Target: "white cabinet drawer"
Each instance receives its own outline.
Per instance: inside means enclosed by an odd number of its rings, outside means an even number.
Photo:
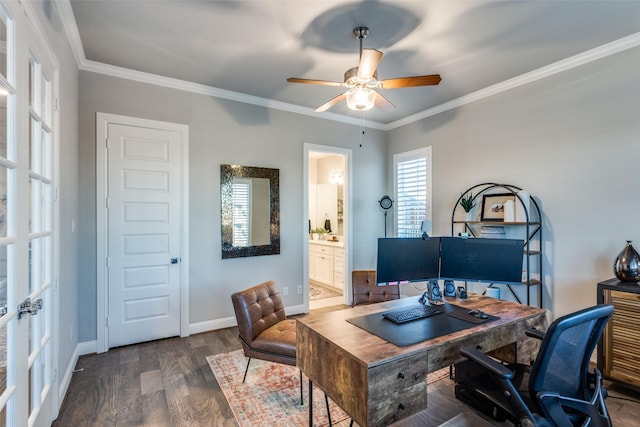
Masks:
[[[311,244],[309,245],[309,249],[312,253],[313,252],[326,255],[333,256],[333,254],[334,248],[324,246],[320,245]]]

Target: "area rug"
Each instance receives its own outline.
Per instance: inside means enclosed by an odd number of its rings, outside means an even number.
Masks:
[[[304,405],[300,405],[300,372],[296,367],[254,359],[251,360],[245,383],[242,382],[247,359],[241,350],[206,357],[209,365],[229,404],[238,424],[242,427],[287,426],[308,426],[308,379],[303,375],[303,387]],[[314,426],[328,426],[324,394],[320,389],[313,387]],[[348,415],[330,400],[331,419],[333,424],[346,419]]]
[[[342,296],[342,292],[335,290],[330,289],[326,287],[310,283],[309,296],[309,300],[315,300],[340,296]]]
[[[304,405],[300,405],[300,373],[296,367],[253,359],[252,358],[245,384],[242,380],[247,361],[242,350],[210,356],[206,359],[238,423],[241,427],[270,426],[308,426],[308,379],[303,375],[303,385]],[[323,391],[314,387],[314,426],[327,426],[328,422]],[[331,419],[333,424],[348,419],[348,415],[330,400]],[[448,377],[449,369],[445,368],[427,375],[427,384]]]

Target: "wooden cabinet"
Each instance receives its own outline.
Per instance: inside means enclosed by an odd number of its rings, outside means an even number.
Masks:
[[[310,279],[325,285],[336,287],[342,290],[344,287],[344,249],[341,247],[333,247],[331,243],[309,243],[309,273]]]
[[[640,366],[638,359],[640,352],[640,285],[633,283],[621,282],[616,279],[611,279],[598,283],[598,303],[614,304],[614,312],[611,319],[607,325],[598,347],[598,367],[605,378],[640,390]]]

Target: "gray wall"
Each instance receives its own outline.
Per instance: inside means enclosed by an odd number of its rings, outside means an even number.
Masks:
[[[303,143],[309,143],[353,149],[354,237],[354,268],[370,268],[375,266],[376,238],[383,233],[382,222],[378,228],[370,226],[381,219],[376,202],[386,186],[385,161],[385,132],[368,130],[360,146],[359,126],[348,125],[130,81],[88,72],[80,72],[80,179],[81,217],[80,280],[83,285],[79,290],[81,327],[79,340],[88,341],[96,338],[95,182],[95,113],[103,112],[185,124],[189,126],[190,148],[189,157],[190,177],[190,324],[234,316],[229,296],[234,291],[271,279],[294,290],[304,282],[302,251],[307,221],[303,216]],[[220,196],[219,165],[224,163],[280,169],[281,255],[221,260],[220,243]],[[302,303],[302,296],[291,292],[284,302],[289,306]]]
[[[596,282],[613,277],[612,264],[627,239],[636,240],[636,247],[640,247],[640,84],[640,48],[635,48],[486,99],[469,104],[388,132],[388,167],[391,171],[393,154],[425,146],[433,146],[433,235],[451,235],[451,210],[461,192],[477,183],[488,182],[510,183],[528,190],[540,204],[544,217],[545,254],[544,259],[545,277],[544,307],[553,310],[553,315],[558,316],[596,303]]]
[[[293,288],[302,281],[302,250],[304,240],[302,156],[304,142],[353,148],[354,248],[353,268],[374,268],[376,239],[383,234],[383,217],[376,204],[380,196],[391,191],[392,154],[426,146],[433,146],[434,234],[448,235],[451,208],[462,190],[481,181],[503,181],[526,188],[539,201],[545,216],[546,308],[552,308],[556,316],[595,302],[595,282],[612,276],[611,263],[628,238],[640,242],[640,201],[638,197],[640,137],[640,52],[637,48],[388,132],[368,130],[361,144],[358,127],[79,71],[52,3],[35,1],[33,8],[60,63],[60,219],[61,229],[60,314],[59,325],[61,334],[59,366],[64,370],[77,344],[96,339],[95,234],[95,113],[99,111],[188,124],[190,128],[191,323],[232,316],[227,297],[235,290],[270,278]],[[222,162],[279,168],[281,172],[282,255],[246,259],[220,260],[219,166]],[[289,295],[287,305],[301,304],[300,296]],[[78,232],[71,232],[71,222],[78,220]]]

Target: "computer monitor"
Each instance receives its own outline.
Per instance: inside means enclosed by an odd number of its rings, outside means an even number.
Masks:
[[[441,263],[440,278],[443,279],[512,284],[521,284],[524,245],[524,241],[520,239],[465,238],[451,237],[442,237],[441,242]]]
[[[376,275],[378,283],[410,282],[425,281],[432,279],[438,279],[439,269],[440,238],[378,238],[377,267]]]

